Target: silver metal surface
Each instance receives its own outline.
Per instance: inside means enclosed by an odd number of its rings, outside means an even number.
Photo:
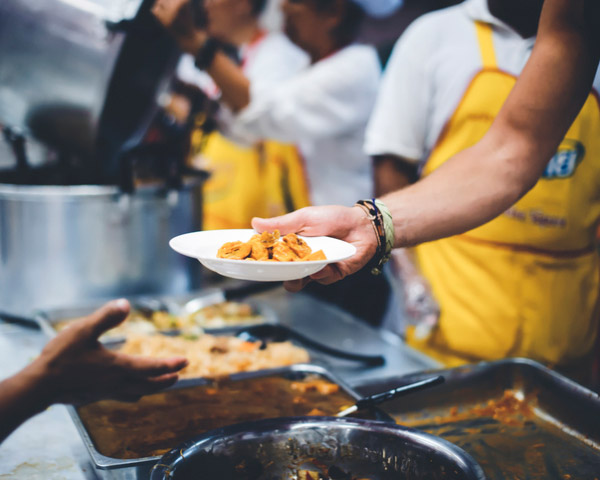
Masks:
[[[80,318],[89,314],[102,306],[102,302],[96,301],[89,301],[76,306],[42,309],[34,313],[33,318],[44,332],[51,338],[57,335],[57,324],[67,320]],[[242,300],[251,306],[254,313],[263,319],[262,323],[275,324],[279,321],[274,311],[262,301],[257,301],[251,298]],[[161,297],[157,296],[158,302],[163,303],[167,308],[170,313],[183,315],[192,313],[197,310],[186,311],[182,309],[181,305],[188,305],[180,299],[179,301],[177,296],[167,296]],[[209,299],[215,300],[222,297],[223,293],[221,290],[208,288],[205,295]],[[118,336],[111,336],[105,339],[101,337],[102,342],[108,344],[122,343],[126,338]],[[205,333],[216,333],[223,332],[224,328],[204,328]],[[136,297],[134,296],[129,298],[133,309],[138,300],[144,300],[148,297]],[[176,333],[176,330],[169,330],[167,333],[171,334]],[[211,301],[205,305],[212,305],[216,302]],[[196,304],[199,305],[204,304],[202,301]],[[203,298],[203,295],[194,298]]]
[[[132,479],[137,480],[148,479],[151,469],[159,460],[160,456],[131,459],[118,459],[105,456],[96,449],[91,438],[79,416],[75,407],[68,406],[68,410],[78,431],[81,436],[99,476],[104,479],[119,480]],[[344,382],[321,366],[299,364],[288,367],[236,374],[230,376],[232,381],[272,376],[285,375],[292,373],[303,374],[314,374],[339,385],[341,389],[357,401],[361,396]],[[189,379],[178,382],[171,390],[207,384],[208,380],[200,379]]]
[[[410,479],[415,480],[485,480],[482,470],[470,456],[452,444],[428,434],[386,423],[354,419],[323,417],[296,417],[251,422],[213,431],[179,446],[164,456],[152,472],[151,480],[187,480],[193,478],[199,480],[220,478],[235,479],[300,478],[299,471],[305,470],[320,471],[327,478],[370,478],[380,480]],[[348,476],[330,474],[332,466],[343,472]],[[239,470],[253,473],[238,474]]]
[[[274,310],[279,321],[309,336],[338,348],[350,348],[358,352],[383,354],[386,358],[386,365],[373,368],[329,358],[327,368],[348,385],[353,386],[366,380],[380,379],[435,368],[438,364],[408,347],[395,337],[389,337],[333,307],[304,294],[291,294],[279,289],[249,298]],[[96,480],[100,478],[113,478],[111,470],[96,470],[91,462],[89,454],[65,408],[61,406],[54,406],[23,425],[0,446],[0,476],[5,475],[9,478],[38,478],[46,480]],[[24,366],[37,355],[48,338],[46,333],[0,323],[0,379],[8,377]],[[52,310],[59,316],[61,310],[66,314],[85,314],[89,312],[90,305],[79,311],[63,304],[60,309]],[[121,478],[132,480],[149,478],[147,470],[138,476],[135,467]],[[175,297],[181,304],[211,289]],[[226,288],[228,283],[219,283],[219,289]]]
[[[181,233],[197,230],[201,223],[202,192],[199,184],[193,183],[180,190],[166,193],[161,189],[150,187],[139,188],[132,196],[120,194],[117,188],[100,186],[48,187],[0,185],[0,309],[10,312],[28,314],[34,309],[78,305],[87,300],[143,294],[161,293],[182,294],[198,286],[199,264],[168,249],[168,240]]]
[[[560,479],[600,479],[600,396],[534,361],[523,359],[508,359],[499,361],[438,371],[447,381],[433,392],[424,391],[384,404],[380,408],[390,414],[401,424],[415,427],[446,439],[467,451],[479,462],[490,480],[513,478],[537,480]],[[402,383],[410,383],[428,374],[424,373],[383,381],[370,382],[359,389],[365,395]],[[516,404],[503,400],[506,391],[521,403]]]

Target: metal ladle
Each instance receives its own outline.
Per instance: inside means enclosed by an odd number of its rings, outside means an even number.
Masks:
[[[361,409],[368,408],[396,398],[405,395],[444,383],[445,379],[442,375],[437,375],[439,376],[432,377],[380,393],[365,397],[359,400],[352,406],[343,410],[335,415],[338,417],[343,417],[353,413]]]

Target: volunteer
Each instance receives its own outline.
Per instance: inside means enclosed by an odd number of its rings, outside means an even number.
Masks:
[[[600,3],[594,0],[545,0],[533,52],[517,82],[486,135],[472,147],[464,150],[419,182],[374,202],[376,207],[309,207],[276,219],[254,219],[253,226],[260,231],[277,228],[284,233],[292,231],[310,235],[330,235],[352,242],[357,248],[357,254],[346,261],[327,267],[310,278],[325,284],[332,283],[362,268],[370,261],[377,265],[383,263],[392,247],[409,246],[464,232],[494,218],[508,208],[534,186],[547,167],[581,108],[590,108],[594,106],[589,95],[600,57]],[[286,284],[291,291],[301,288],[309,281],[305,279]],[[374,234],[374,223],[383,227]]]
[[[598,320],[595,309],[598,300],[600,272],[594,227],[600,217],[600,110],[594,90],[536,185],[528,194],[498,218],[462,235],[420,245],[416,249],[418,263],[440,306],[439,324],[425,340],[409,335],[410,343],[448,366],[507,357],[522,356],[563,367],[590,367],[589,356],[597,334]],[[376,158],[376,176],[385,187],[382,195],[407,184],[406,165],[420,166],[421,176],[427,176],[454,155],[478,142],[489,129],[527,60],[533,46],[543,0],[468,0],[462,4],[423,16],[412,25],[397,44],[388,65],[376,107],[367,132],[366,151]],[[600,76],[596,76],[595,87],[600,87]]]
[[[295,143],[304,161],[311,205],[325,205],[335,203],[351,205],[357,197],[371,196],[373,187],[370,159],[363,153],[364,131],[375,100],[382,69],[374,47],[355,43],[365,14],[385,15],[397,8],[399,2],[392,0],[285,0],[282,4],[285,32],[291,41],[307,53],[311,63],[305,70],[268,91],[256,91],[247,77],[219,48],[205,31],[178,25],[173,19],[182,17],[179,13],[187,4],[186,0],[159,0],[154,8],[155,16],[174,33],[181,47],[195,56],[197,64],[203,67],[221,90],[223,99],[236,114],[228,128],[228,134],[239,141],[255,142],[267,139]],[[360,283],[327,295],[328,299],[347,307],[354,302],[361,309],[365,306],[357,291],[380,298],[376,308],[370,307],[360,312],[359,316],[380,317],[385,310],[390,287],[382,280],[371,281],[367,271]]]
[[[48,343],[39,356],[26,367],[11,377],[0,382],[0,442],[28,418],[40,413],[54,403],[69,403],[80,404],[110,398],[125,401],[135,401],[143,395],[153,393],[173,385],[179,379],[176,372],[187,365],[185,358],[164,358],[160,359],[128,356],[105,348],[97,341],[100,335],[124,321],[130,310],[127,300],[115,300],[64,330]]]
[[[187,0],[158,0],[154,8],[155,16],[175,34],[181,47],[196,57],[196,63],[203,67],[221,90],[223,99],[237,115],[230,125],[229,133],[239,140],[258,141],[266,138],[295,143],[304,159],[312,204],[321,205],[333,203],[352,204],[357,196],[363,196],[372,194],[372,184],[370,162],[362,150],[364,131],[375,100],[380,78],[380,64],[374,47],[354,43],[364,16],[363,6],[368,13],[383,14],[390,12],[396,6],[394,1],[338,0],[285,0],[282,5],[286,35],[310,56],[311,65],[299,74],[275,87],[261,90],[255,89],[251,80],[220,50],[212,37],[205,31],[181,26],[173,20],[186,5]],[[381,9],[383,3],[388,7]]]
[[[251,218],[256,215],[278,215],[309,205],[307,189],[304,179],[302,162],[294,145],[278,143],[264,139],[260,141],[235,141],[222,135],[232,114],[219,88],[206,72],[198,68],[192,55],[187,54],[182,57],[177,70],[178,80],[199,88],[210,101],[202,103],[208,107],[219,106],[216,116],[218,131],[205,132],[213,114],[205,111],[195,114],[197,128],[191,133],[191,163],[212,172],[204,186],[203,211],[203,228],[207,230],[227,228],[248,228]],[[294,45],[281,32],[268,32],[260,26],[260,18],[267,0],[211,0],[204,2],[198,20],[206,24],[206,30],[220,48],[232,50],[239,59],[239,70],[248,81],[254,93],[269,91],[307,66],[309,61],[307,55]],[[155,8],[161,19],[174,8],[184,8],[190,22],[192,18],[190,5],[159,2]],[[193,31],[193,26],[179,20],[176,24],[179,29]]]

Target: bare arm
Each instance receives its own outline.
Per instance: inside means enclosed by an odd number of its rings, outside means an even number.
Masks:
[[[412,245],[466,231],[490,220],[506,209],[533,187],[580,109],[589,93],[598,64],[600,44],[600,35],[589,18],[590,12],[597,15],[598,8],[594,6],[585,11],[587,0],[546,0],[540,23],[539,34],[531,57],[511,94],[488,133],[479,143],[457,155],[425,179],[412,186],[387,196],[382,199],[390,208],[395,224],[396,241],[398,246]]]

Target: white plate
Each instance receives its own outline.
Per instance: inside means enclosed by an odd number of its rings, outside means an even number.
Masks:
[[[256,232],[250,229],[226,230],[202,231],[181,235],[170,240],[169,244],[174,250],[183,255],[198,259],[205,267],[224,276],[237,279],[259,281],[283,281],[300,279],[311,275],[319,271],[328,264],[338,262],[348,258],[356,253],[356,247],[344,241],[329,237],[300,237],[306,241],[313,251],[324,250],[327,260],[296,262],[273,262],[221,259],[217,258],[217,251],[225,242],[240,241],[247,242]]]

